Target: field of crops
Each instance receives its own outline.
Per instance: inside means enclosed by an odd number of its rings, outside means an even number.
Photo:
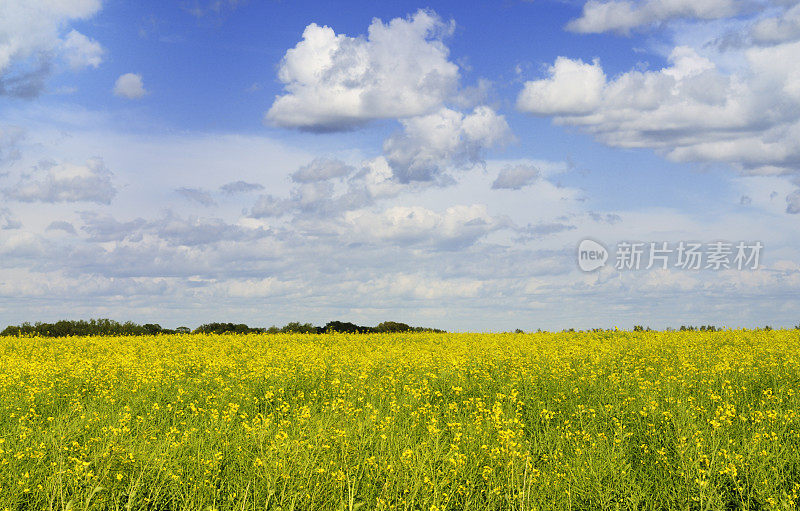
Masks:
[[[243,335],[239,336],[168,335],[151,337],[1,338],[0,346],[0,509],[280,509],[285,510],[366,509],[474,510],[497,509],[796,509],[800,487],[800,330],[716,332],[617,332],[534,334]]]

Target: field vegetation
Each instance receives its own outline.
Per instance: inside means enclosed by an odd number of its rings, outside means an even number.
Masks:
[[[168,336],[0,337],[0,509],[316,510],[385,509],[423,510],[652,509],[797,509],[800,479],[800,330],[716,330],[667,332],[576,332],[521,334],[370,333],[366,334],[172,334]]]

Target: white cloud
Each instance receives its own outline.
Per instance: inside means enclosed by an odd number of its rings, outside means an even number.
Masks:
[[[15,186],[4,191],[7,197],[24,202],[93,202],[103,204],[109,204],[117,192],[111,180],[112,173],[106,168],[101,158],[91,158],[83,165],[77,165],[69,163],[58,164],[46,167],[45,175],[38,179],[32,176],[24,178]]]
[[[800,214],[800,190],[797,190],[787,196],[786,199],[787,205],[786,209],[787,213],[794,214]]]
[[[72,30],[63,41],[62,45],[65,56],[71,68],[75,70],[85,67],[91,67],[96,68],[101,64],[104,51],[101,45],[96,41],[74,30]]]
[[[58,221],[53,221],[47,226],[46,231],[62,231],[68,234],[72,234],[73,235],[77,234],[75,228],[70,222],[66,221],[60,221],[56,220]]]
[[[518,190],[531,184],[539,178],[541,172],[534,166],[521,164],[513,166],[509,165],[501,170],[492,185],[492,189],[507,189]]]
[[[595,60],[591,65],[579,60],[573,60],[563,57],[558,57],[553,66],[548,69],[549,77],[544,79],[526,82],[523,90],[519,95],[517,101],[517,109],[538,115],[567,114],[579,114],[588,113],[597,108],[601,101],[602,92],[606,79],[599,62]]]
[[[44,86],[44,81],[51,71],[53,59],[60,56],[65,58],[73,68],[99,65],[102,50],[98,43],[73,30],[65,35],[65,29],[71,21],[90,18],[101,9],[101,0],[63,0],[55,2],[48,0],[0,1],[0,94],[28,97],[39,95]]]
[[[597,0],[590,0],[584,4],[582,16],[568,23],[567,29],[582,33],[598,33],[611,31],[627,34],[632,29],[643,26],[656,24],[675,19],[683,18],[708,20],[728,17],[736,14],[744,5],[743,1],[733,0],[646,0],[642,1],[622,0],[601,1]]]
[[[246,193],[264,189],[263,185],[256,183],[251,183],[240,180],[234,182],[226,183],[220,187],[220,191],[227,195],[232,195],[242,193]]]
[[[450,166],[467,167],[484,162],[482,156],[485,149],[508,142],[513,137],[504,117],[487,106],[479,106],[469,115],[443,107],[437,113],[402,120],[403,130],[393,135],[384,142],[383,149],[387,160],[398,180],[404,183],[412,181],[425,181],[434,179]]]
[[[22,225],[15,215],[7,208],[0,208],[0,229],[6,230],[19,229]]]
[[[216,205],[217,204],[209,192],[198,188],[181,187],[175,190],[178,194],[187,199],[207,207]]]
[[[232,11],[247,0],[209,0],[205,1],[197,0],[191,0],[183,3],[182,8],[198,18],[202,18],[210,15],[215,16],[219,16],[228,11]]]
[[[441,214],[427,208],[416,206],[394,206],[378,213],[363,210],[344,213],[344,220],[356,238],[370,241],[381,240],[404,244],[428,243],[445,248],[459,248],[470,245],[488,233],[508,225],[505,220],[493,218],[489,215],[485,205],[475,204],[470,206],[460,205],[449,207]]]
[[[0,164],[12,162],[20,158],[21,154],[19,147],[20,142],[25,138],[25,131],[21,128],[17,126],[6,126],[4,127],[0,127]]]
[[[116,81],[113,91],[115,95],[129,99],[138,99],[144,96],[147,92],[144,88],[141,75],[132,73],[127,73],[120,76]]]
[[[373,293],[378,292],[385,295],[403,297],[421,300],[434,300],[447,298],[452,299],[462,299],[473,298],[479,295],[484,285],[483,281],[463,278],[455,279],[443,279],[430,275],[400,273],[384,276],[358,285],[359,293]]]
[[[324,158],[315,158],[312,162],[303,166],[293,173],[291,175],[293,181],[299,183],[307,183],[319,181],[323,181],[339,177],[343,177],[354,171],[353,167],[347,165],[339,160]]]
[[[793,41],[800,39],[800,4],[798,4],[777,16],[766,18],[759,21],[752,27],[750,34],[753,41],[759,44],[775,44],[784,42]]]
[[[797,173],[800,162],[800,147],[796,142],[800,134],[800,42],[767,47],[745,49],[739,71],[726,73],[707,57],[688,47],[675,47],[669,57],[670,66],[654,71],[628,71],[607,81],[598,63],[588,65],[575,59],[565,68],[580,71],[574,74],[575,81],[583,84],[569,86],[557,69],[570,59],[559,58],[547,78],[526,84],[518,99],[518,109],[534,115],[555,115],[557,123],[581,127],[610,146],[632,148],[651,148],[675,161],[725,162],[751,174]],[[584,94],[575,94],[574,89],[584,87]],[[530,91],[546,91],[537,96]],[[558,89],[563,86],[566,92],[562,95]]]
[[[387,23],[375,18],[369,27],[367,37],[351,37],[336,33],[328,26],[308,25],[303,33],[303,40],[286,52],[277,75],[284,84],[286,93],[277,97],[266,115],[266,120],[281,126],[314,131],[331,131],[351,129],[375,119],[401,118],[426,114],[436,110],[455,89],[459,78],[458,66],[448,60],[449,52],[441,40],[453,31],[453,23],[444,23],[435,13],[421,10],[406,19],[396,18]]]

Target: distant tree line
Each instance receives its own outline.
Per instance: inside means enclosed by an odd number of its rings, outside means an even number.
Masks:
[[[337,332],[342,333],[381,333],[404,332],[445,332],[443,330],[410,326],[404,323],[389,321],[383,322],[374,327],[356,325],[350,322],[332,321],[323,326],[315,326],[310,323],[291,322],[282,327],[273,326],[268,328],[249,327],[245,324],[223,323],[206,323],[193,330],[184,326],[173,329],[164,328],[157,324],[139,324],[129,321],[122,323],[109,319],[92,319],[90,320],[63,320],[52,323],[37,322],[32,324],[27,322],[17,326],[9,326],[0,332],[0,336],[31,336],[36,335],[46,337],[117,335],[143,335],[205,333],[223,334],[228,333],[304,333],[317,334]]]
[[[359,325],[349,322],[331,321],[322,326],[316,326],[310,323],[291,322],[282,327],[272,326],[268,328],[250,327],[246,324],[224,323],[217,322],[204,324],[194,329],[184,326],[173,329],[164,328],[157,324],[139,324],[129,321],[122,323],[109,319],[93,319],[89,320],[63,320],[52,323],[37,322],[32,324],[27,322],[17,326],[9,326],[0,332],[0,336],[31,336],[35,335],[46,337],[118,335],[196,334],[253,333],[301,333],[305,334],[342,333],[385,333],[408,332],[429,332],[444,333],[444,330],[411,326],[402,322],[386,321],[372,327]],[[712,325],[692,326],[681,325],[679,331],[693,331],[714,332],[724,330]],[[608,332],[614,329],[595,328],[583,330],[570,328],[561,331],[566,333],[579,332]],[[643,332],[652,331],[650,327],[635,325],[632,331]],[[757,330],[772,330],[771,326],[765,326]],[[516,329],[514,333],[526,333],[521,329]],[[665,331],[675,331],[672,327]],[[794,329],[800,329],[799,323]],[[542,333],[542,329],[536,331]]]

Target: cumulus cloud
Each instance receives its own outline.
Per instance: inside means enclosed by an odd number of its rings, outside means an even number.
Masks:
[[[437,300],[444,299],[473,298],[479,295],[485,283],[479,280],[463,278],[455,279],[443,279],[430,275],[400,273],[396,274],[383,276],[358,285],[359,292],[363,293],[378,292],[387,296],[395,296],[420,300]]]
[[[139,99],[148,93],[144,88],[141,75],[132,73],[127,73],[120,76],[116,81],[113,91],[115,95],[129,99]]]
[[[353,167],[349,166],[338,160],[323,158],[316,158],[310,163],[300,168],[291,175],[293,181],[300,183],[307,183],[327,180],[339,177],[344,177],[354,170]]]
[[[341,164],[331,165],[310,164],[301,168],[303,172],[299,177],[301,181],[294,186],[287,197],[283,198],[268,194],[261,194],[253,207],[245,212],[250,218],[261,218],[280,217],[286,215],[309,215],[316,218],[338,216],[344,212],[366,207],[373,204],[378,200],[395,197],[402,193],[417,191],[430,185],[430,183],[418,182],[403,184],[395,176],[385,157],[379,157],[362,162],[360,171],[353,174],[354,169]],[[337,193],[330,178],[321,179],[334,174],[343,177],[348,174],[347,188]],[[330,168],[339,169],[332,172]]]
[[[517,106],[521,111],[534,115],[554,115],[557,123],[580,127],[610,146],[630,148],[651,148],[675,161],[724,162],[752,174],[796,173],[800,163],[800,147],[796,142],[800,134],[800,42],[744,50],[742,66],[734,73],[724,72],[711,60],[690,47],[678,46],[670,53],[668,66],[655,71],[629,71],[607,80],[598,62],[586,64],[579,60],[559,58],[547,78],[527,83],[518,98]],[[564,69],[571,70],[576,84],[568,86]],[[558,88],[563,86],[567,92],[559,96]],[[574,94],[575,89],[583,89],[583,94]]]
[[[72,68],[99,65],[103,52],[99,43],[74,30],[65,33],[70,21],[89,19],[101,9],[101,0],[66,0],[55,2],[47,0],[27,0],[23,1],[7,1],[0,3],[0,94],[23,97],[34,97],[42,91],[46,79],[50,74],[55,60],[63,57]]]
[[[432,114],[402,120],[403,129],[386,140],[383,145],[383,150],[387,160],[398,180],[403,183],[414,181],[429,181],[438,177],[449,167],[469,167],[483,162],[482,156],[485,149],[505,143],[513,137],[504,117],[487,106],[479,106],[469,115],[445,107]]]
[[[598,0],[590,0],[584,4],[582,16],[568,23],[567,29],[582,33],[598,33],[611,31],[626,34],[632,29],[647,25],[652,25],[675,19],[683,18],[709,20],[728,17],[736,14],[746,4],[739,0],[647,0],[643,1],[623,0],[602,1]]]
[[[68,63],[73,70],[89,67],[97,68],[102,61],[102,57],[104,53],[102,46],[96,41],[72,29],[67,35],[62,44],[65,57]]]
[[[262,229],[251,229],[228,223],[218,218],[204,218],[193,216],[184,218],[169,212],[165,217],[148,224],[146,229],[172,245],[181,246],[194,246],[210,244],[226,241],[244,241],[266,236],[269,232]]]
[[[759,21],[753,26],[750,32],[750,36],[755,43],[765,45],[776,44],[800,39],[800,4],[797,4],[778,16],[766,18]]]
[[[207,207],[216,205],[217,203],[212,197],[210,193],[202,189],[182,187],[174,190],[180,195],[186,199]]]
[[[101,204],[109,204],[117,192],[111,180],[112,174],[106,167],[101,158],[91,158],[83,165],[77,165],[69,163],[46,165],[45,176],[38,177],[42,172],[42,168],[31,176],[23,178],[16,186],[4,190],[5,195],[9,198],[25,202],[93,202]]]
[[[797,190],[792,193],[786,197],[787,207],[786,212],[790,214],[800,214],[800,190]]]
[[[19,229],[22,225],[21,223],[11,211],[7,208],[0,208],[0,229],[6,230]]]
[[[453,206],[440,213],[418,206],[394,206],[378,213],[363,210],[344,213],[344,219],[346,224],[356,237],[366,240],[378,240],[389,241],[400,244],[411,244],[424,243],[436,245],[442,248],[457,249],[470,245],[487,234],[508,225],[507,220],[494,218],[489,215],[485,205]]]
[[[517,108],[521,110],[539,115],[566,114],[583,114],[591,112],[598,107],[602,99],[601,95],[606,79],[601,67],[596,59],[591,65],[579,60],[573,60],[559,56],[548,71],[549,77],[545,79],[526,82],[523,90],[519,95],[517,101]]]
[[[524,227],[517,229],[519,236],[518,241],[524,241],[543,238],[547,236],[577,229],[575,225],[569,224],[562,222],[543,222],[536,224],[529,224]]]
[[[47,226],[46,231],[62,231],[74,235],[77,233],[74,227],[71,222],[65,221],[53,221]]]
[[[605,223],[611,225],[617,224],[623,220],[618,214],[610,213],[603,214],[595,212],[589,212],[588,214],[591,219],[596,222],[601,223]]]
[[[264,189],[263,185],[255,183],[249,183],[241,180],[239,181],[232,182],[224,184],[220,187],[220,191],[227,195],[232,195],[242,193],[246,193],[260,190]]]
[[[459,77],[458,66],[448,60],[449,52],[442,39],[453,32],[454,23],[445,23],[433,12],[421,10],[406,19],[396,18],[387,23],[375,18],[370,25],[366,37],[353,37],[336,33],[329,26],[308,25],[303,33],[303,39],[293,48],[287,51],[281,63],[278,75],[287,93],[277,97],[266,115],[266,120],[281,126],[312,131],[334,131],[351,129],[376,119],[399,118],[422,115],[435,111],[456,88]]]
[[[249,216],[256,218],[263,218],[278,217],[286,214],[291,211],[292,207],[291,203],[289,200],[276,197],[270,194],[262,194],[257,200],[253,207],[248,212]]]
[[[22,128],[15,126],[7,126],[3,127],[0,127],[0,165],[12,162],[20,158],[21,154],[19,147],[19,143],[25,138],[25,133]]]
[[[539,170],[535,167],[531,165],[508,165],[501,170],[492,185],[492,189],[507,189],[518,190],[533,183],[539,178],[540,174]]]
[[[141,240],[141,229],[146,223],[145,219],[139,218],[126,222],[120,222],[108,213],[102,213],[86,211],[81,213],[81,218],[85,225],[80,228],[90,236],[90,241],[100,242],[117,241],[128,239]]]

